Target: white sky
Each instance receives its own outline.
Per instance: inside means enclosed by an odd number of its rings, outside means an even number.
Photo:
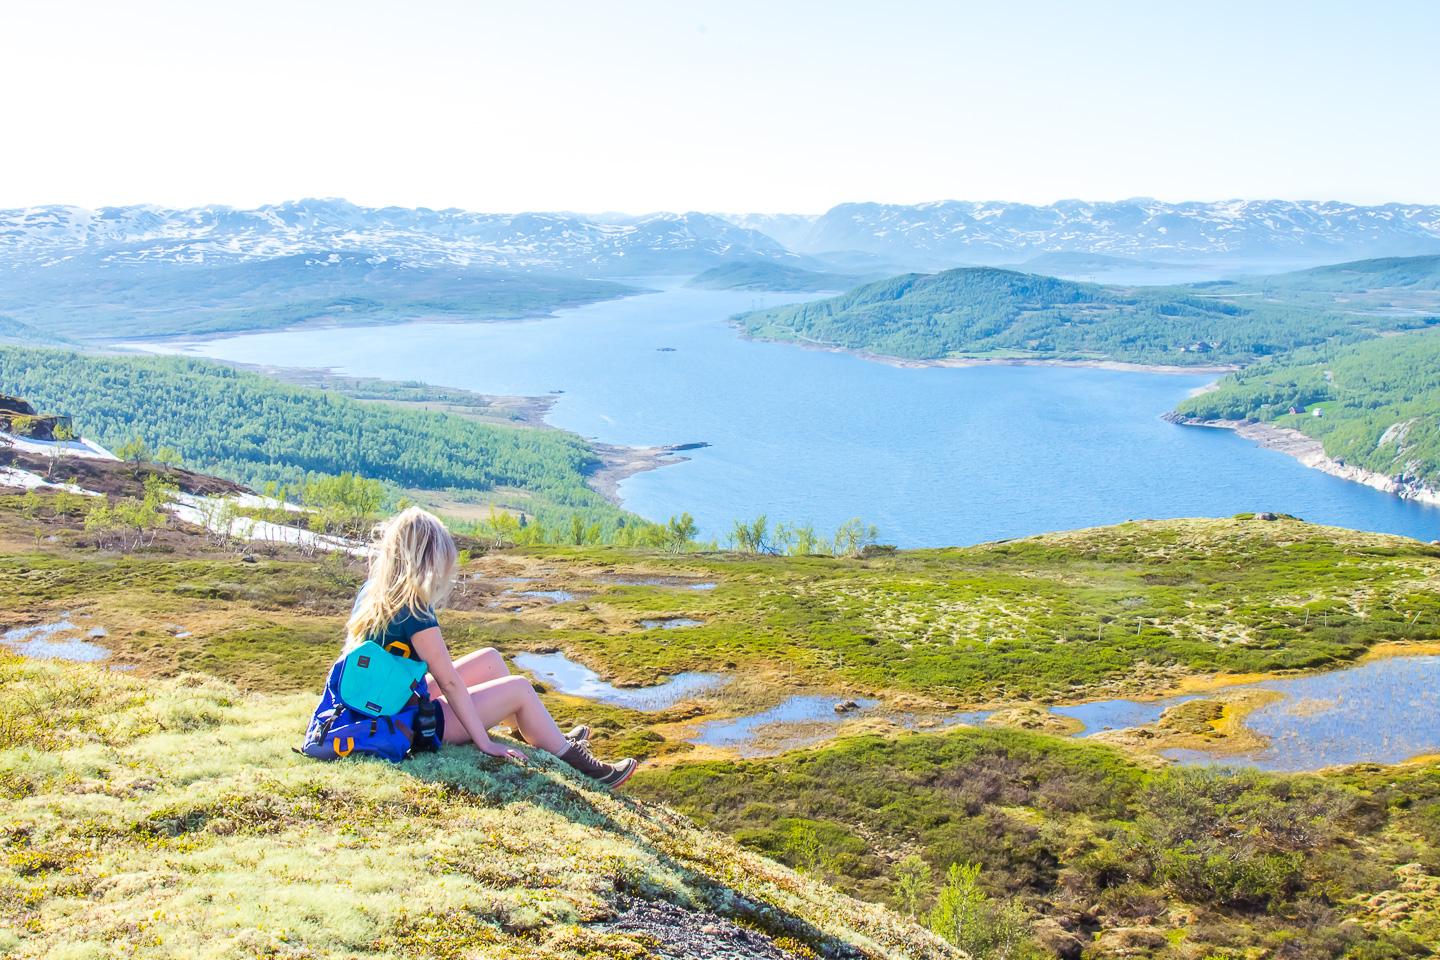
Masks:
[[[257,204],[309,196],[342,196],[359,203],[480,209],[820,211],[845,200],[908,202],[952,198],[1048,202],[1067,196],[1098,200],[1147,195],[1169,200],[1247,197],[1440,202],[1440,2],[1013,0],[1006,2],[723,2],[246,0],[86,2],[6,0],[0,11],[0,206],[57,203]]]

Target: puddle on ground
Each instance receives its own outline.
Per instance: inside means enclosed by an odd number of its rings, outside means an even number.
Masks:
[[[644,577],[607,575],[596,579],[600,582],[620,586],[647,586],[707,591],[716,589],[717,583],[712,581],[696,582],[682,577],[660,576],[652,576]]]
[[[1247,753],[1220,755],[1201,750],[1175,749],[1161,751],[1164,756],[1182,763],[1250,766],[1273,771],[1293,772],[1361,762],[1395,763],[1420,754],[1440,751],[1440,656],[1397,656],[1319,673],[1223,687],[1206,694],[1178,696],[1154,701],[1110,700],[1050,708],[1055,714],[1080,720],[1085,726],[1078,736],[1154,724],[1170,706],[1227,693],[1258,690],[1277,691],[1282,697],[1258,707],[1246,716],[1244,726],[1269,740],[1267,747]]]
[[[575,599],[575,595],[569,591],[558,589],[554,590],[539,590],[521,591],[515,594],[517,596],[542,599],[555,603],[562,603],[571,601]]]
[[[1158,721],[1165,710],[1182,703],[1203,698],[1198,695],[1176,697],[1153,701],[1120,700],[1096,701],[1074,705],[1051,707],[1049,712],[1078,720],[1085,726],[1076,736],[1087,737],[1106,731],[1124,729],[1152,724]]]
[[[1282,697],[1257,707],[1246,717],[1245,726],[1269,740],[1266,747],[1244,754],[1216,754],[1195,750],[1165,750],[1162,755],[1182,763],[1247,766],[1291,773],[1360,762],[1395,763],[1422,754],[1440,752],[1440,655],[1416,655],[1380,659],[1328,672],[1233,685],[1206,693],[1146,701],[1120,699],[1053,707],[1052,712],[1084,723],[1080,737],[1155,723],[1164,711],[1178,704],[1221,694],[1258,690],[1277,691]],[[822,695],[796,695],[773,707],[745,716],[699,723],[691,742],[735,750],[743,756],[762,756],[816,743],[831,737],[843,722],[861,716],[887,720],[907,729],[932,730],[983,724],[993,711],[966,711],[944,714],[881,711],[877,700],[854,698],[858,708],[837,714],[834,707],[848,698]],[[515,662],[562,692],[641,710],[662,710],[693,694],[718,688],[730,678],[718,673],[684,673],[651,688],[618,688],[603,681],[592,671],[558,654],[517,654]]]
[[[872,699],[811,695],[795,695],[777,705],[750,715],[734,718],[708,721],[698,725],[689,742],[735,750],[742,756],[751,757],[773,754],[829,739],[840,724],[863,715],[875,708],[880,702]],[[852,700],[857,707],[843,712],[836,712],[836,706]]]
[[[617,687],[603,680],[592,670],[571,660],[562,653],[537,654],[520,652],[511,658],[514,663],[558,692],[590,699],[611,705],[652,712],[667,709],[692,696],[715,690],[729,679],[719,674],[696,672],[680,673],[659,684],[646,687]]]
[[[1228,688],[1274,690],[1283,694],[1283,699],[1262,705],[1246,716],[1245,726],[1270,740],[1266,747],[1248,754],[1221,758],[1198,751],[1166,750],[1165,755],[1180,762],[1248,765],[1267,770],[1293,772],[1361,762],[1396,763],[1418,755],[1440,751],[1440,656],[1408,656],[1377,660],[1325,673],[1280,679]]]
[[[681,617],[640,620],[640,625],[646,629],[678,629],[703,626],[705,621]]]
[[[107,648],[80,637],[82,629],[67,618],[54,623],[13,628],[0,635],[0,643],[22,656],[39,659],[58,659],[80,662],[95,662],[107,657],[111,654]],[[92,630],[90,636],[95,636]]]

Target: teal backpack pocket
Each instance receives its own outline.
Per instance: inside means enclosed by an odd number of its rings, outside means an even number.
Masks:
[[[416,686],[428,671],[423,661],[409,659],[389,651],[373,641],[365,641],[344,656],[339,666],[338,696],[344,705],[357,712],[370,717],[390,717],[402,710],[414,695]]]

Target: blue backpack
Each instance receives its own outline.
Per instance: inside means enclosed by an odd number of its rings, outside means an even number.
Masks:
[[[411,753],[438,749],[441,739],[437,705],[429,699],[424,678],[426,665],[367,640],[337,660],[330,670],[323,693],[298,752],[316,759],[331,760],[353,755],[377,756],[398,763]]]

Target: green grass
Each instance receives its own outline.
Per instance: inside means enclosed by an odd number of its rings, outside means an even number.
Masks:
[[[546,555],[595,565],[642,561],[652,569],[674,568],[721,584],[710,594],[640,587],[608,590],[549,632],[544,642],[563,645],[628,680],[647,680],[681,670],[747,668],[860,691],[917,694],[952,703],[1081,697],[1124,687],[1154,690],[1155,676],[1225,671],[1250,672],[1322,667],[1352,660],[1377,643],[1431,639],[1440,625],[1440,548],[1403,538],[1364,534],[1284,520],[1251,519],[1139,522],[967,548],[910,551],[869,559],[635,555],[621,551],[557,552]],[[637,621],[660,614],[705,620],[702,628],[641,631]]]
[[[1379,643],[1433,640],[1440,628],[1440,548],[1404,538],[1319,527],[1288,519],[1241,518],[1132,523],[965,548],[907,551],[866,559],[689,554],[618,548],[528,548],[507,554],[548,570],[537,589],[569,589],[582,599],[521,618],[456,597],[459,609],[445,612],[445,627],[458,644],[507,650],[562,648],[612,679],[644,684],[683,670],[712,670],[863,693],[910,697],[957,705],[997,701],[1072,700],[1117,693],[1153,693],[1189,674],[1319,668],[1352,661]],[[205,645],[217,675],[253,687],[271,670],[244,653],[254,647],[295,690],[319,675],[362,574],[358,562],[302,560],[282,554],[250,563],[213,548],[120,556],[65,543],[65,523],[53,520],[41,530],[61,540],[0,555],[0,610],[52,612],[77,606],[107,610],[127,626],[135,656],[153,664],[170,645],[179,653]],[[719,583],[714,591],[615,585],[604,578],[614,571],[673,574]],[[674,616],[695,618],[704,625],[680,630],[645,629],[640,621]],[[10,537],[29,537],[26,521],[12,517]],[[193,632],[182,640],[162,636],[169,623]],[[481,558],[467,572],[491,570]],[[0,513],[21,503],[0,499]]]
[[[17,958],[197,957],[512,958],[643,958],[645,940],[592,926],[614,914],[621,892],[711,910],[819,952],[850,944],[874,958],[939,958],[953,955],[944,946],[883,909],[850,900],[653,806],[593,790],[541,757],[526,771],[457,747],[398,766],[365,760],[322,765],[291,753],[313,706],[312,695],[253,695],[196,675],[175,682],[130,678],[93,667],[25,661],[0,652],[0,790],[6,813],[0,833],[0,953]]]
[[[1275,776],[1181,768],[1156,771],[1136,765],[1108,748],[1017,731],[965,730],[949,733],[859,737],[767,760],[703,762],[642,770],[635,792],[664,801],[748,845],[868,899],[895,904],[899,861],[917,853],[939,878],[951,863],[979,862],[984,890],[997,902],[1012,904],[1028,917],[1033,942],[1045,953],[1087,950],[1086,957],[1124,955],[1127,940],[1149,943],[1146,955],[1170,958],[1275,954],[1299,958],[1424,956],[1440,928],[1440,767],[1385,771],[1367,767],[1332,777]],[[1408,865],[1433,881],[1417,890]],[[818,857],[796,837],[819,837]],[[922,900],[922,912],[937,892],[933,883]],[[1391,904],[1387,921],[1374,907]]]
[[[0,846],[0,948],[21,957],[151,955],[630,957],[637,948],[586,927],[611,909],[616,889],[706,906],[816,946],[833,938],[882,942],[874,955],[923,955],[920,936],[885,913],[838,898],[818,881],[888,904],[901,858],[917,853],[939,871],[952,861],[984,863],[983,884],[996,903],[1014,903],[1040,948],[1123,955],[1125,937],[1151,938],[1150,954],[1176,960],[1264,949],[1286,957],[1404,957],[1440,933],[1440,775],[1435,767],[1360,769],[1325,778],[1154,771],[1105,746],[1004,729],[861,737],[762,761],[696,761],[671,724],[806,684],[951,702],[1068,698],[1162,686],[1186,673],[1320,666],[1352,659],[1380,641],[1434,640],[1440,619],[1440,549],[1413,540],[1256,518],[1135,523],[959,549],[908,551],[865,559],[686,554],[607,548],[509,549],[471,559],[466,576],[536,575],[535,589],[570,589],[579,599],[516,616],[486,605],[494,587],[466,580],[441,618],[452,651],[564,648],[614,680],[649,681],[683,668],[736,671],[749,686],[724,702],[648,715],[545,694],[559,721],[594,723],[601,752],[667,758],[637,777],[636,794],[665,800],[748,846],[811,871],[803,880],[653,807],[589,793],[549,766],[529,775],[456,750],[398,768],[364,763],[319,766],[290,754],[336,650],[361,566],[345,558],[303,559],[282,550],[248,563],[193,534],[172,528],[151,551],[122,556],[89,548],[72,517],[23,517],[24,497],[0,497],[0,606],[14,623],[52,622],[64,613],[107,628],[106,643],[135,673],[0,658],[0,791],[8,812]],[[332,888],[314,886],[315,864],[350,880],[367,910],[331,917]],[[611,584],[613,575],[661,574],[719,583],[715,591]],[[693,630],[643,630],[639,620],[676,614],[706,621]]]

